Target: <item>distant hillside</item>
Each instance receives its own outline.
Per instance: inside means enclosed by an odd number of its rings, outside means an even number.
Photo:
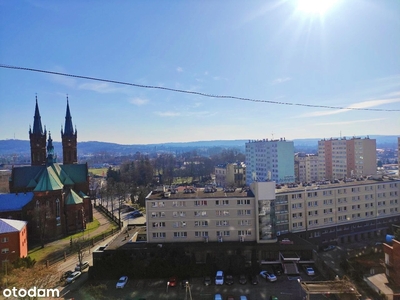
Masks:
[[[140,144],[126,145],[96,141],[78,142],[78,147],[79,155],[95,154],[100,153],[112,153],[118,155],[122,155],[133,154],[137,152],[146,153],[162,152],[163,151],[173,152],[178,151],[178,152],[189,151],[196,149],[217,148],[237,148],[244,153],[245,144],[249,140],[216,140],[214,141],[177,142],[141,145]],[[0,140],[0,155],[30,155],[30,143],[26,140]],[[316,152],[319,138],[311,139],[297,139],[293,140],[296,151],[309,152]],[[397,136],[370,135],[369,138],[377,140],[377,148],[397,148]],[[62,146],[60,142],[53,142],[55,153],[61,153]]]

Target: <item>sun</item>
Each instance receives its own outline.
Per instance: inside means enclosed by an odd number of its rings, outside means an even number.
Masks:
[[[327,11],[335,4],[336,0],[298,0],[297,9],[305,13],[316,14],[323,14]]]

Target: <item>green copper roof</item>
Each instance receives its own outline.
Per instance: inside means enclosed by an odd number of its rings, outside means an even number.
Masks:
[[[74,183],[73,181],[68,175],[60,166],[59,164],[53,164],[52,167],[53,169],[56,173],[61,181],[64,185],[73,185]]]
[[[66,200],[66,205],[71,205],[83,203],[82,199],[80,198],[78,194],[77,194],[72,190],[70,190],[70,192],[67,197]]]
[[[36,186],[34,190],[35,191],[49,191],[60,190],[64,187],[56,173],[52,167],[53,166],[48,166],[50,167],[45,168],[41,175],[37,185]]]

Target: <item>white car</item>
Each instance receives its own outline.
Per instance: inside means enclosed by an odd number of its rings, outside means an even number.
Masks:
[[[116,288],[119,289],[119,288],[122,289],[124,288],[128,280],[128,277],[126,276],[121,276],[116,285]]]
[[[306,267],[306,271],[307,275],[312,276],[316,275],[315,274],[314,269],[311,267]]]
[[[261,271],[260,274],[261,276],[271,282],[277,281],[277,277],[274,274],[267,271]]]
[[[68,284],[73,282],[78,278],[81,276],[81,272],[80,271],[76,271],[72,273],[66,278],[66,283]]]
[[[217,271],[215,279],[215,285],[223,285],[224,283],[224,276],[223,271]]]

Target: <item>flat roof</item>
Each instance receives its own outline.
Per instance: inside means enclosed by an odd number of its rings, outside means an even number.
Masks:
[[[301,286],[304,291],[308,294],[349,294],[360,295],[357,290],[355,286],[349,281],[345,279],[338,279],[340,280],[328,281],[301,281]]]
[[[249,189],[245,189],[239,188],[229,190],[231,191],[226,191],[222,188],[218,188],[213,192],[205,192],[205,188],[183,187],[178,187],[175,189],[175,193],[171,193],[169,197],[164,197],[164,192],[158,191],[154,191],[148,196],[147,200],[157,200],[161,199],[165,200],[194,199],[199,198],[203,199],[208,198],[232,198],[236,197],[238,198],[251,197],[255,197],[250,193],[248,193]]]

